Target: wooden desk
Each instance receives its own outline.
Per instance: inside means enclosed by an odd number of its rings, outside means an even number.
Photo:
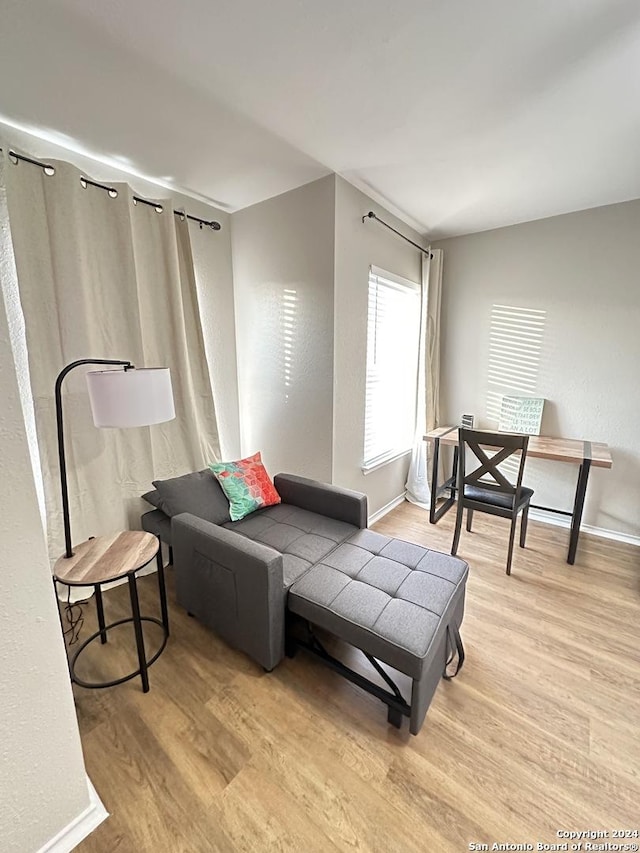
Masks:
[[[588,441],[540,436],[530,436],[526,458],[537,458],[572,464],[580,466],[572,512],[531,504],[532,507],[571,517],[570,537],[567,562],[574,565],[589,474],[591,467],[612,468],[612,458],[607,444]],[[458,427],[445,426],[436,428],[424,436],[424,440],[434,444],[430,514],[430,522],[435,523],[450,509],[455,500],[458,453]],[[455,447],[452,474],[442,485],[436,485],[440,445]],[[449,495],[441,507],[436,507],[437,499],[448,491]]]

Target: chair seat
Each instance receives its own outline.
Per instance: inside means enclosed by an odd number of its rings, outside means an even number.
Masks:
[[[479,487],[469,485],[465,485],[464,492],[465,499],[485,503],[496,507],[500,507],[512,511],[514,496]],[[525,487],[521,487],[520,500],[518,504],[518,508],[522,507],[530,500],[534,493],[532,489]]]

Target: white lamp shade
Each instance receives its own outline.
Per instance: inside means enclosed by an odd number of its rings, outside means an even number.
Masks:
[[[94,425],[101,428],[109,427],[122,428],[145,426],[156,424],[171,420],[175,417],[175,412],[169,368],[133,368],[125,370],[90,371],[86,375]]]

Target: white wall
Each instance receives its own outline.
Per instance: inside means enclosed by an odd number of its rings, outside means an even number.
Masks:
[[[364,445],[364,424],[368,283],[369,266],[373,265],[419,283],[421,275],[421,253],[373,220],[362,223],[362,216],[371,210],[415,241],[421,242],[420,236],[343,179],[336,175],[335,224],[335,311],[333,461],[333,483],[367,493],[369,500],[369,513],[373,514],[404,493],[409,457],[402,457],[364,476],[361,469]]]
[[[243,456],[260,450],[270,474],[287,471],[330,482],[332,469],[334,187],[332,175],[231,215],[241,427]]]
[[[546,323],[535,395],[546,398],[542,433],[605,442],[612,446],[613,470],[592,469],[585,509],[585,523],[624,534],[640,535],[640,400],[639,377],[640,355],[640,201],[632,201],[439,242],[444,251],[442,338],[441,422],[456,422],[463,411],[477,414],[481,425],[494,426],[486,416],[490,318],[494,303],[546,311]],[[533,502],[570,510],[577,474],[575,466],[530,459],[527,463],[526,482],[537,490]]]
[[[71,688],[25,432],[25,427],[11,349],[4,303],[0,295],[0,483],[0,625],[0,670],[3,679],[0,694],[0,717],[3,741],[0,750],[0,845],[5,853],[33,853],[89,807],[89,797]],[[0,275],[6,274],[7,254],[0,255]]]
[[[200,229],[196,223],[189,223],[206,352],[214,394],[222,455],[226,458],[235,457],[239,451],[240,441],[233,286],[231,254],[230,215],[199,200],[159,186],[149,181],[61,146],[0,123],[0,147],[7,148],[13,146],[19,151],[39,159],[48,157],[67,161],[84,170],[88,176],[99,181],[125,181],[143,198],[154,199],[171,198],[175,206],[203,219],[220,221],[222,228],[216,232],[206,228]]]

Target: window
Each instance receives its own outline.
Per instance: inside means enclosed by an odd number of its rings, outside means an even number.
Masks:
[[[365,416],[363,472],[369,471],[410,449],[413,442],[415,423],[421,300],[421,286],[372,266],[369,276]]]

